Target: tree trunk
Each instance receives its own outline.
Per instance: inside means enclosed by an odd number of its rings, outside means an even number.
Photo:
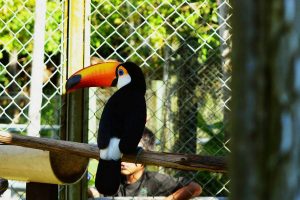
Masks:
[[[158,119],[156,124],[158,124],[157,130],[158,130],[160,136],[161,148],[160,150],[163,151],[170,150],[172,147],[174,143],[173,138],[170,132],[174,132],[171,127],[172,121],[170,117],[171,105],[170,87],[171,83],[170,70],[170,64],[169,59],[171,50],[170,48],[166,46],[163,51],[164,55],[165,62],[163,68],[162,82],[157,91],[159,98],[159,104],[157,107],[159,110],[159,119]]]
[[[232,122],[231,189],[232,199],[254,200],[259,199],[270,199],[274,200],[289,199],[299,199],[300,195],[299,171],[300,165],[299,159],[300,155],[299,143],[300,139],[300,52],[300,33],[299,26],[300,16],[299,11],[300,1],[281,1],[277,0],[267,1],[255,1],[247,0],[243,1],[233,0],[233,81],[232,90],[233,95],[232,112]]]
[[[189,48],[188,45],[192,45],[193,43],[197,43],[197,38],[192,38],[187,40],[186,39],[186,43],[182,45],[178,52],[182,60],[176,63],[179,68],[177,77],[178,79],[178,114],[176,122],[176,128],[179,134],[178,138],[175,145],[175,149],[177,152],[194,154],[196,153],[197,125],[198,104],[198,100],[195,96],[196,88],[198,82],[198,78],[196,72],[195,66],[199,66],[197,58],[198,54]]]

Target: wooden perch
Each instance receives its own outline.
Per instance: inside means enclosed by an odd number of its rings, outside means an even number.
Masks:
[[[134,162],[141,163],[147,165],[155,165],[183,170],[205,170],[215,172],[226,172],[227,168],[226,164],[225,157],[192,155],[188,154],[170,153],[164,153],[148,151],[143,151],[137,158],[136,155],[123,155],[122,161],[130,162]],[[44,138],[25,136],[17,134],[7,133],[0,132],[0,143],[21,146],[36,149],[44,150],[59,153],[66,153],[75,154],[79,156],[91,158],[95,159],[99,159],[99,150],[97,146],[88,144],[82,143]]]

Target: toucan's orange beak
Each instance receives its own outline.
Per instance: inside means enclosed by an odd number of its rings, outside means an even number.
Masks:
[[[81,88],[92,87],[108,87],[115,86],[116,84],[116,69],[120,64],[119,62],[115,61],[108,61],[110,62],[106,62],[90,66],[83,69],[75,73],[67,80],[66,87],[67,92],[70,92]]]

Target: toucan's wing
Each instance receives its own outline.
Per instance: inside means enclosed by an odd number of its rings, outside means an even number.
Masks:
[[[119,147],[122,153],[128,154],[136,152],[136,149],[139,142],[142,136],[145,127],[146,117],[146,106],[145,99],[143,94],[137,92],[130,95],[130,99],[126,101],[126,116],[124,116],[124,130],[122,130],[121,138],[120,142]]]
[[[114,127],[115,126],[114,121],[118,121],[118,119],[114,119],[114,113],[113,115],[116,106],[114,94],[108,101],[106,104],[102,113],[99,125],[98,133],[97,142],[99,149],[103,149],[107,147],[109,144],[110,140],[113,136],[112,134]]]

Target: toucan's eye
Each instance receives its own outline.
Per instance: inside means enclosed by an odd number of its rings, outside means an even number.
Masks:
[[[124,73],[123,69],[119,69],[118,72],[119,77],[120,76],[124,75]]]

